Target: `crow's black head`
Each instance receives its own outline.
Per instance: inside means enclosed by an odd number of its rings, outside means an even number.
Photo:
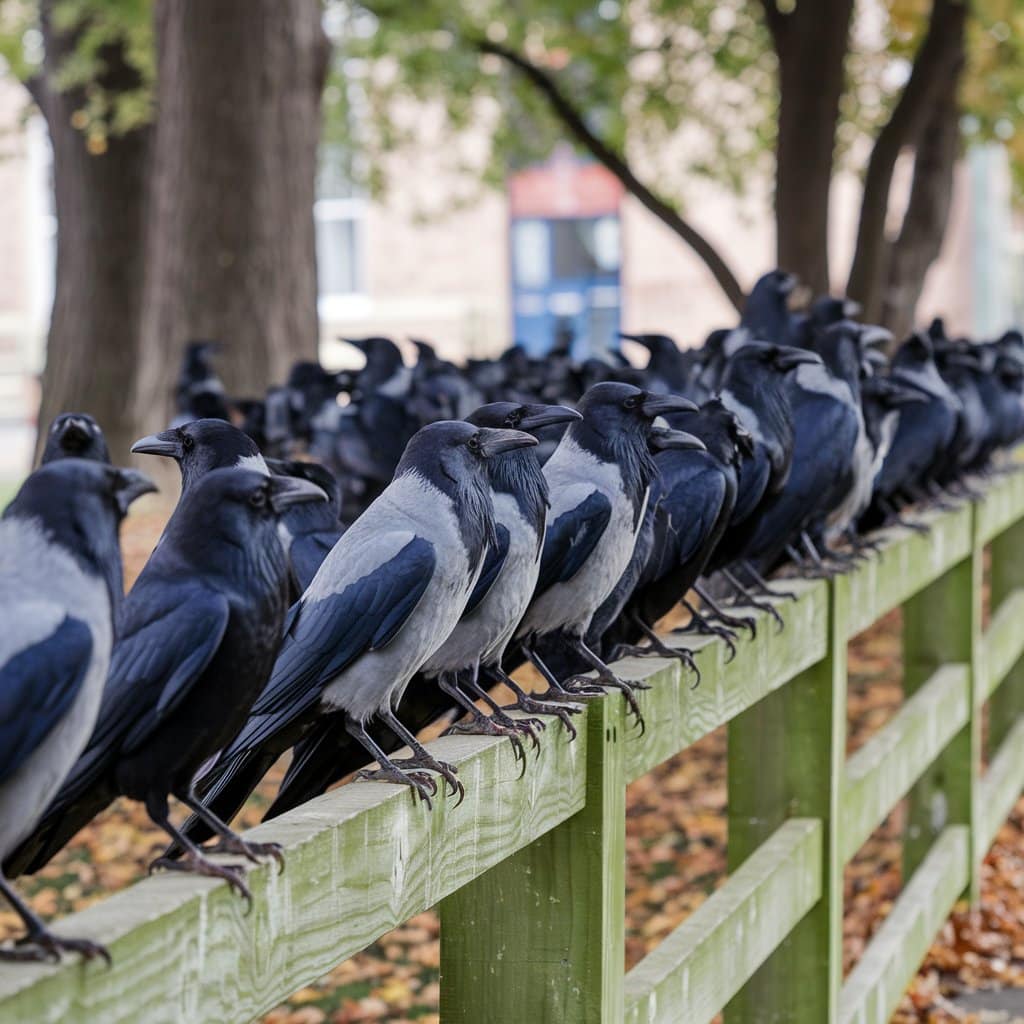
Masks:
[[[178,462],[181,471],[183,491],[187,491],[205,474],[215,469],[239,466],[253,469],[266,474],[268,470],[256,444],[248,435],[225,421],[214,419],[202,419],[140,439],[132,447],[131,452],[158,455],[171,458]]]
[[[105,438],[101,429],[93,417],[84,413],[63,413],[56,417],[50,427],[41,460],[42,465],[61,458],[76,457],[106,463],[111,462]]]

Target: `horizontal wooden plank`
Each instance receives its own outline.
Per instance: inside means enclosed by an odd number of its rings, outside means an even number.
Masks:
[[[901,997],[952,907],[967,885],[969,869],[969,832],[967,826],[955,825],[945,829],[900,895],[888,916],[842,987],[839,1000],[839,1024],[887,1024]]]
[[[1013,472],[1004,473],[993,477],[984,484],[984,498],[975,504],[977,509],[975,524],[976,535],[980,544],[986,544],[1024,516],[1024,466]],[[1024,450],[1019,449],[1015,454],[1018,463],[1024,456]]]
[[[1000,828],[1009,815],[1024,788],[1024,718],[1022,716],[1008,733],[995,755],[990,761],[986,772],[980,781],[980,799],[979,848],[976,852],[979,857],[983,855],[994,840]]]
[[[849,860],[968,720],[970,705],[969,668],[963,664],[943,666],[909,698],[896,715],[847,761],[845,785],[842,792],[841,855],[844,864]]]
[[[685,1020],[691,1024],[706,1024],[717,1014],[821,896],[822,830],[819,820],[790,819],[753,853],[718,891],[625,976],[626,1024],[675,1024],[685,1006]]]
[[[1024,653],[1024,588],[1017,588],[1002,600],[992,616],[988,627],[984,634],[981,655],[981,685],[978,696],[980,704],[990,697]]]
[[[737,614],[750,615],[757,620],[757,636],[752,641],[744,630],[736,642],[737,654],[730,663],[726,645],[717,639],[702,639],[673,635],[671,643],[693,648],[701,674],[701,683],[694,688],[694,675],[676,662],[665,662],[658,659],[628,659],[618,663],[616,670],[626,678],[645,678],[653,688],[638,695],[647,723],[647,731],[642,737],[637,730],[631,731],[626,748],[626,775],[631,782],[717,728],[825,656],[828,592],[824,581],[784,580],[779,584],[799,596],[796,601],[783,600],[777,605],[786,625],[782,631],[767,613],[745,608],[733,609]]]
[[[888,612],[928,585],[970,554],[972,546],[973,506],[964,502],[955,511],[911,510],[910,516],[930,527],[930,533],[922,534],[900,527],[879,532],[878,537],[885,545],[881,552],[874,554],[850,572],[850,596],[847,635],[851,637],[863,631]],[[1018,507],[1024,514],[1024,499]]]
[[[286,848],[287,870],[261,867],[248,872],[255,905],[246,917],[243,902],[221,882],[184,875],[155,876],[57,923],[56,931],[103,941],[113,954],[113,968],[69,960],[61,965],[0,966],[0,1017],[6,1021],[148,1024],[220,1024],[253,1019],[412,916],[423,911],[581,809],[585,803],[586,727],[581,721],[578,740],[570,743],[561,728],[550,727],[541,735],[539,756],[529,755],[525,775],[504,738],[444,737],[430,744],[434,754],[458,764],[467,798],[458,808],[453,799],[437,799],[431,811],[402,786],[360,782],[344,786],[250,832],[253,839],[280,842]]]

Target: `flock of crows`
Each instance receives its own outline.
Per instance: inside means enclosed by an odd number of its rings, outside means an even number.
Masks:
[[[608,667],[625,654],[676,657],[697,674],[689,652],[657,636],[652,627],[680,603],[691,613],[687,630],[718,635],[732,649],[738,630],[756,625],[727,602],[768,609],[782,624],[767,577],[786,562],[817,575],[866,557],[871,529],[903,520],[905,506],[974,496],[970,478],[1001,470],[992,457],[1024,436],[1024,337],[1015,331],[985,343],[949,337],[938,320],[887,355],[888,333],[857,321],[854,303],[827,296],[791,313],[792,277],[776,270],[758,280],[738,326],[713,332],[702,347],[683,351],[661,334],[629,336],[651,353],[643,369],[615,354],[576,365],[563,348],[536,360],[519,348],[457,368],[422,342],[412,368],[385,337],[359,340],[366,366],[337,375],[306,362],[260,400],[229,400],[213,369],[213,344],[192,343],[177,388],[178,418],[169,430],[137,441],[132,450],[177,460],[182,495],[152,556],[125,597],[117,531],[133,500],[154,487],[141,472],[111,466],[101,429],[85,414],[63,414],[49,430],[42,459],[0,519],[0,789],[0,886],[27,926],[22,940],[0,950],[3,959],[57,958],[63,950],[107,957],[98,943],[54,935],[19,897],[7,879],[38,869],[119,795],[139,800],[172,842],[154,866],[221,877],[248,898],[242,868],[209,857],[219,851],[252,861],[282,857],[278,846],[245,841],[227,825],[279,755],[293,753],[269,818],[311,798],[349,774],[408,786],[428,805],[442,785],[463,796],[457,772],[417,742],[416,731],[442,716],[461,717],[452,730],[509,737],[526,770],[525,747],[554,715],[570,734],[582,699],[618,688],[643,728],[637,688]],[[548,683],[544,693],[527,692],[507,673],[530,661]],[[180,828],[168,816],[171,795],[193,812]],[[510,686],[517,703],[503,708],[490,690]]]

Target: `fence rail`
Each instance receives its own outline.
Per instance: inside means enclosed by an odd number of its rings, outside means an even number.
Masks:
[[[772,1020],[824,1024],[886,1021],[953,903],[962,895],[977,896],[979,862],[1024,785],[1024,472],[995,478],[981,501],[929,517],[930,535],[891,530],[882,551],[856,570],[828,582],[793,581],[798,600],[785,606],[786,630],[759,614],[757,640],[741,640],[732,663],[717,640],[699,643],[700,688],[672,662],[630,660],[619,671],[652,684],[638,696],[649,728],[642,738],[615,692],[588,703],[576,743],[549,727],[524,774],[502,738],[446,737],[431,744],[436,754],[456,763],[468,791],[463,805],[438,800],[430,812],[402,787],[360,783],[343,787],[253,831],[252,837],[285,845],[288,870],[259,866],[248,873],[255,904],[251,915],[222,882],[179,875],[151,878],[59,923],[56,931],[98,938],[110,947],[115,964],[0,966],[0,1021],[217,1024],[254,1018],[417,913],[438,905],[442,923],[441,1017],[444,1022],[704,1024],[724,1008],[729,1024]],[[625,786],[726,722],[729,729],[729,880],[634,969],[624,974]],[[841,978],[842,870],[866,839],[902,798],[910,798],[904,846],[904,891],[852,974]],[[855,754],[846,759],[846,641],[898,605],[904,607],[904,707]],[[992,548],[990,624],[981,632],[983,550]],[[981,717],[987,702],[990,758],[982,773]]]

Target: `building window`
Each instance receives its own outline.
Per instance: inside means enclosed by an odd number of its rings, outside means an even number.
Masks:
[[[365,199],[350,198],[346,199],[318,199],[314,208],[318,274],[318,288],[321,299],[360,294],[364,292],[361,255]]]
[[[352,183],[349,177],[343,149],[335,144],[326,144],[321,149],[317,180],[317,197],[314,207],[319,304],[321,316],[327,319],[351,315],[366,303],[365,257],[365,225],[368,201]]]

